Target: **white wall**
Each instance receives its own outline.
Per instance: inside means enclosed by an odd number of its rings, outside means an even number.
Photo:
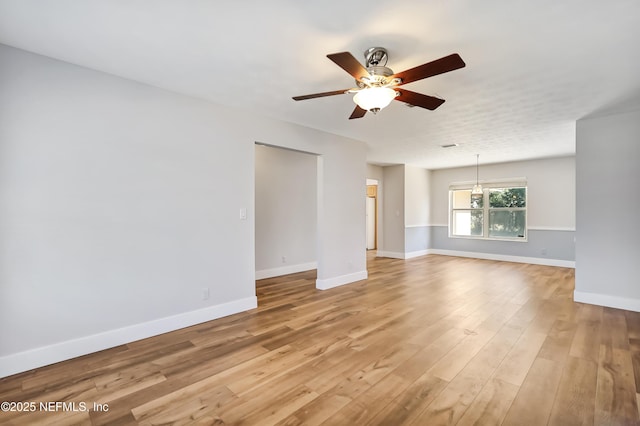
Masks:
[[[379,185],[380,185],[383,180],[384,171],[384,167],[372,164],[367,164],[366,166],[366,170],[367,178],[369,179],[373,179],[377,180]]]
[[[255,145],[256,172],[255,179],[255,240],[256,250],[255,263],[257,280],[316,268],[317,222],[317,156],[305,153],[260,145]]]
[[[430,231],[429,227],[430,215],[430,179],[431,171],[421,168],[409,165],[405,165],[405,231],[405,258],[426,254],[430,244]]]
[[[430,195],[430,171],[422,168],[406,165],[405,168],[405,226],[425,226],[429,224],[430,214],[430,205],[429,201]]]
[[[248,122],[246,112],[233,110],[0,45],[0,240],[0,377],[13,373],[255,307],[254,180],[254,145],[256,141],[320,154],[318,189],[322,201],[318,218],[318,287],[327,288],[366,277],[365,234],[365,144],[306,128],[255,116]],[[247,220],[239,220],[240,208],[247,208]],[[209,298],[203,301],[204,288],[209,289]]]
[[[577,122],[576,172],[577,186],[577,223],[575,300],[584,302],[630,310],[640,311],[640,231],[638,187],[640,183],[640,111],[584,119]]]
[[[575,157],[561,157],[554,158],[484,165],[480,164],[479,171],[480,181],[526,177],[528,185],[528,196],[527,219],[529,228],[575,230]],[[431,216],[433,225],[448,225],[448,193],[450,184],[456,182],[476,182],[476,167],[466,167],[436,170],[432,171],[432,193]]]

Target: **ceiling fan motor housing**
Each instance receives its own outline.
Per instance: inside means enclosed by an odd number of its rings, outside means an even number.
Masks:
[[[357,85],[361,88],[368,87],[378,87],[383,86],[388,84],[388,77],[394,74],[392,69],[385,66],[368,66],[367,70],[371,77],[365,77],[360,80],[356,80]]]
[[[365,59],[365,63],[367,68],[371,66],[376,66],[380,65],[385,66],[388,60],[388,53],[386,49],[382,47],[373,47],[368,49],[364,53]]]

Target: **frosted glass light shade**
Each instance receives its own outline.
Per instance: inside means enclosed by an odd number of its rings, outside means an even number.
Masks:
[[[471,193],[472,197],[474,195],[481,195],[483,194],[483,190],[481,185],[477,184],[473,186]]]
[[[386,87],[372,87],[361,90],[355,94],[353,100],[359,107],[368,111],[381,109],[389,105],[389,104],[397,95],[394,89]]]

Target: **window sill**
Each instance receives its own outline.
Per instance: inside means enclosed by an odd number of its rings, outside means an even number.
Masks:
[[[449,235],[449,238],[458,239],[473,240],[492,241],[515,242],[528,242],[528,238],[527,237],[521,238],[501,238],[487,237],[483,237],[463,236]]]

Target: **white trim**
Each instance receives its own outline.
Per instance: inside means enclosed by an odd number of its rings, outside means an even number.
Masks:
[[[428,227],[431,225],[425,224],[418,224],[414,225],[406,225],[405,228],[413,228],[424,227]]]
[[[540,227],[534,226],[530,226],[529,225],[528,230],[541,231],[561,231],[574,232],[576,231],[575,227],[556,227],[538,226]]]
[[[542,231],[561,231],[574,232],[576,231],[575,227],[559,227],[539,226],[528,226],[527,230]],[[447,227],[450,225],[446,224],[432,224],[426,226],[435,227]]]
[[[609,295],[585,292],[574,290],[574,301],[577,302],[609,307],[631,311],[640,312],[640,299],[633,299]]]
[[[377,179],[374,179],[366,178],[366,185],[368,186],[372,185],[377,186],[379,182]]]
[[[476,252],[470,252],[451,250],[430,249],[428,253],[433,254],[452,256],[474,258],[509,262],[524,263],[571,268],[575,268],[575,261],[544,258],[539,258],[520,256],[516,256]]]
[[[407,259],[413,258],[430,254],[431,250],[427,249],[423,250],[422,250],[405,253],[405,254],[404,258]]]
[[[527,177],[514,177],[516,178],[494,179],[483,180],[481,179],[478,181],[482,186],[490,188],[499,188],[505,185],[513,187],[527,187]],[[460,190],[471,189],[472,186],[476,184],[476,181],[461,181],[459,182],[452,182],[449,186],[449,190]]]
[[[274,277],[296,273],[310,270],[317,269],[317,262],[311,262],[307,263],[293,265],[289,265],[281,267],[261,270],[255,272],[256,278],[254,279],[259,280]]]
[[[431,249],[422,250],[404,253],[396,252],[386,252],[378,250],[376,257],[384,257],[389,258],[400,259],[404,260],[417,257],[426,255],[431,253]]]
[[[468,235],[470,236],[458,235],[448,235],[449,238],[454,239],[476,240],[489,241],[496,241],[513,242],[528,243],[528,237],[512,238],[505,238],[507,237],[502,238],[494,237],[474,236]]]
[[[376,254],[376,257],[383,257],[399,259],[405,259],[405,254],[403,253],[397,252],[393,252],[378,250]]]
[[[345,275],[335,277],[327,279],[316,279],[316,288],[321,290],[325,290],[333,288],[339,286],[362,280],[368,279],[368,273],[365,269],[364,271],[357,272]]]
[[[9,355],[0,357],[0,378],[84,355],[190,326],[252,309],[257,307],[257,296],[250,297],[154,320],[54,344]]]

